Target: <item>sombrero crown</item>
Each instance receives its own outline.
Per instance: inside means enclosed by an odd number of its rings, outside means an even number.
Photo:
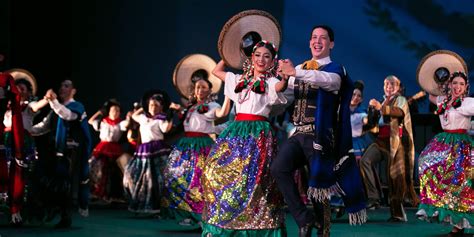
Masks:
[[[281,29],[279,23],[272,15],[267,12],[259,10],[246,10],[235,15],[225,23],[221,31],[218,42],[218,50],[221,57],[228,66],[237,69],[241,69],[246,58],[250,56],[253,46],[261,40],[266,40],[273,43],[278,48],[281,41]]]
[[[417,80],[419,84],[424,90],[433,95],[440,95],[444,94],[443,88],[446,82],[447,83],[449,78],[452,73],[457,72],[462,72],[468,75],[468,70],[465,62],[462,57],[455,53],[451,51],[447,50],[437,50],[430,53],[423,58],[420,63],[417,70]]]
[[[191,78],[194,73],[195,72],[202,69],[206,71],[208,75],[208,79],[212,84],[212,93],[218,93],[223,82],[212,74],[212,70],[216,67],[216,63],[213,59],[206,55],[202,54],[192,54],[185,57],[179,61],[174,70],[173,77],[173,84],[177,90],[180,95],[186,99],[189,99],[192,94],[191,88],[192,84]]]

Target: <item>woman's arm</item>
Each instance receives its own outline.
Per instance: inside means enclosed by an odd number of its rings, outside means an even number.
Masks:
[[[281,80],[277,83],[275,85],[275,91],[278,92],[282,92],[286,90],[287,89],[289,76],[285,75],[283,75]]]
[[[144,112],[143,108],[141,108],[137,109],[137,110],[133,112],[132,117],[133,120],[137,122],[139,121],[139,115]]]
[[[437,103],[437,96],[436,96],[429,94],[429,101],[434,104],[436,105]]]
[[[90,118],[88,121],[89,124],[93,126],[94,125],[94,121],[100,116],[102,115],[102,113],[100,110],[98,111],[92,116]]]
[[[164,133],[166,133],[170,131],[172,127],[173,123],[172,120],[168,121],[170,120],[166,120],[164,121],[159,123],[160,130]]]
[[[40,100],[35,103],[32,103],[30,106],[31,110],[35,113],[39,111],[39,110],[47,105],[48,105],[48,100],[44,98]]]
[[[227,116],[229,113],[232,106],[231,105],[231,101],[229,97],[225,96],[225,99],[223,103],[221,108],[216,109],[215,114],[217,118],[221,118]]]
[[[225,67],[225,62],[221,59],[217,64],[214,69],[213,68],[212,74],[218,78],[223,81],[225,81],[226,71],[224,71]]]

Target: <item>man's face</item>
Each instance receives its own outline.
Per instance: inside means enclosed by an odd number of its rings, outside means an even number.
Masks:
[[[70,80],[66,80],[62,82],[59,91],[59,98],[63,101],[68,100],[66,99],[72,98],[74,89],[73,86],[72,82]]]
[[[311,51],[313,59],[321,59],[326,57],[330,55],[330,51],[334,46],[334,42],[331,42],[330,38],[327,31],[325,29],[321,28],[317,28],[313,30],[309,44]]]

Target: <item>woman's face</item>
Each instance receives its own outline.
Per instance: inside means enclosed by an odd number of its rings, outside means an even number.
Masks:
[[[198,101],[202,101],[204,100],[210,95],[211,91],[209,87],[209,84],[204,80],[198,80],[195,84],[194,94],[195,94]]]
[[[451,90],[451,94],[453,98],[459,97],[464,95],[467,89],[467,85],[465,80],[461,77],[456,77],[450,82],[449,86]]]
[[[16,85],[17,88],[20,94],[22,100],[24,100],[29,99],[27,98],[31,96],[31,92],[28,89],[26,85],[18,83],[20,84]]]
[[[273,64],[273,56],[270,51],[266,47],[262,46],[263,47],[258,47],[252,55],[252,62],[256,71],[260,73],[262,73],[268,70]]]
[[[113,106],[111,106],[109,110],[109,118],[113,120],[118,119],[120,116],[120,107],[115,105]]]
[[[148,105],[148,111],[150,114],[150,115],[154,116],[162,112],[162,106],[160,102],[156,100],[152,99],[150,99]]]
[[[395,94],[398,93],[399,89],[399,86],[396,81],[390,80],[385,80],[384,83],[384,92],[386,97],[390,97]]]
[[[352,106],[358,106],[362,101],[362,94],[360,90],[358,89],[354,89],[350,104]]]

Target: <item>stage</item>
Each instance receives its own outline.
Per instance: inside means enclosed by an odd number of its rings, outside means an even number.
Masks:
[[[104,207],[93,207],[90,211],[90,216],[86,218],[81,217],[76,213],[73,218],[72,228],[57,230],[52,228],[53,224],[57,222],[57,218],[50,223],[46,223],[42,225],[36,224],[26,225],[21,228],[15,228],[8,226],[5,222],[5,216],[1,216],[0,237],[28,237],[38,236],[59,237],[59,236],[76,237],[102,237],[106,236],[121,237],[158,236],[181,237],[200,236],[199,226],[189,227],[185,227],[178,225],[176,220],[163,220],[155,217],[145,216],[136,216],[123,208],[115,209]],[[386,221],[389,217],[389,208],[383,207],[379,209],[368,211],[369,217],[369,222],[361,226],[349,226],[347,215],[345,215],[339,219],[333,219],[333,224],[331,232],[331,237],[371,237],[376,236],[393,237],[397,236],[410,237],[428,237],[443,236],[451,230],[451,227],[443,224],[431,224],[416,219],[415,214],[416,209],[412,208],[407,209],[408,223],[389,223]],[[289,237],[297,236],[297,227],[292,217],[288,213],[286,222]],[[470,230],[470,234],[465,234],[465,236],[472,236],[473,230]],[[314,232],[312,236],[317,236]]]

